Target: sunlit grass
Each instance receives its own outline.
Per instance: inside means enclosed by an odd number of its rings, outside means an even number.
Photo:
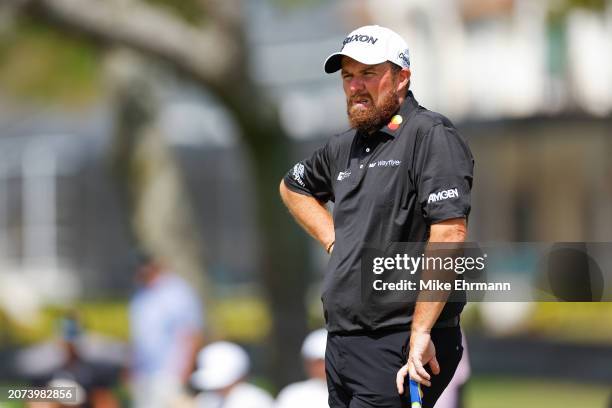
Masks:
[[[476,377],[471,380],[466,389],[465,408],[554,408],[569,407],[592,408],[608,408],[607,404],[612,393],[612,388],[602,385],[590,385],[539,379],[523,379],[500,377]]]

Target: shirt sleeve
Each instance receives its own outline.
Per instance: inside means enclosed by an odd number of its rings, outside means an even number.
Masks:
[[[421,141],[417,149],[415,164],[415,181],[417,186],[419,203],[426,221],[431,224],[454,218],[467,218],[471,208],[471,192],[474,160],[468,145],[452,125],[435,124]]]
[[[331,178],[331,173],[330,146],[328,142],[326,145],[318,149],[309,157],[295,164],[284,177],[285,184],[291,190],[295,192],[313,197],[322,202],[326,202],[334,199]]]
[[[169,313],[172,313],[172,320],[177,325],[177,329],[182,330],[186,330],[198,332],[204,327],[203,307],[195,291],[184,281],[177,281],[172,292],[168,293],[166,307]]]

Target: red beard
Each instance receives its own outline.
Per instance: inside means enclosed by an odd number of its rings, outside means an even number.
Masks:
[[[397,111],[399,107],[399,99],[396,91],[392,91],[385,96],[378,105],[374,105],[372,99],[369,94],[364,94],[347,99],[347,113],[349,121],[351,127],[368,133],[377,130],[389,122],[391,118]],[[364,105],[358,104],[357,101],[365,101]]]

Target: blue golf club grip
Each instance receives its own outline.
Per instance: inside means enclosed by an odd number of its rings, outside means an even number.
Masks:
[[[422,401],[420,389],[420,384],[415,381],[411,379],[409,381],[409,385],[411,404],[411,408],[421,408],[422,406]]]

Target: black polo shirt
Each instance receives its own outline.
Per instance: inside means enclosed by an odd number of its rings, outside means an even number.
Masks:
[[[333,217],[336,240],[324,279],[322,299],[329,332],[350,332],[409,327],[415,304],[390,303],[382,305],[373,305],[363,301],[361,295],[361,258],[367,245],[383,248],[395,242],[427,242],[430,225],[448,219],[463,217],[467,218],[470,211],[470,195],[474,162],[469,146],[446,117],[421,107],[410,92],[396,115],[387,126],[372,134],[363,134],[353,129],[334,136],[310,157],[296,164],[283,179],[291,191],[311,196],[322,202],[334,201]],[[439,319],[446,319],[459,315],[464,303],[447,303]]]

